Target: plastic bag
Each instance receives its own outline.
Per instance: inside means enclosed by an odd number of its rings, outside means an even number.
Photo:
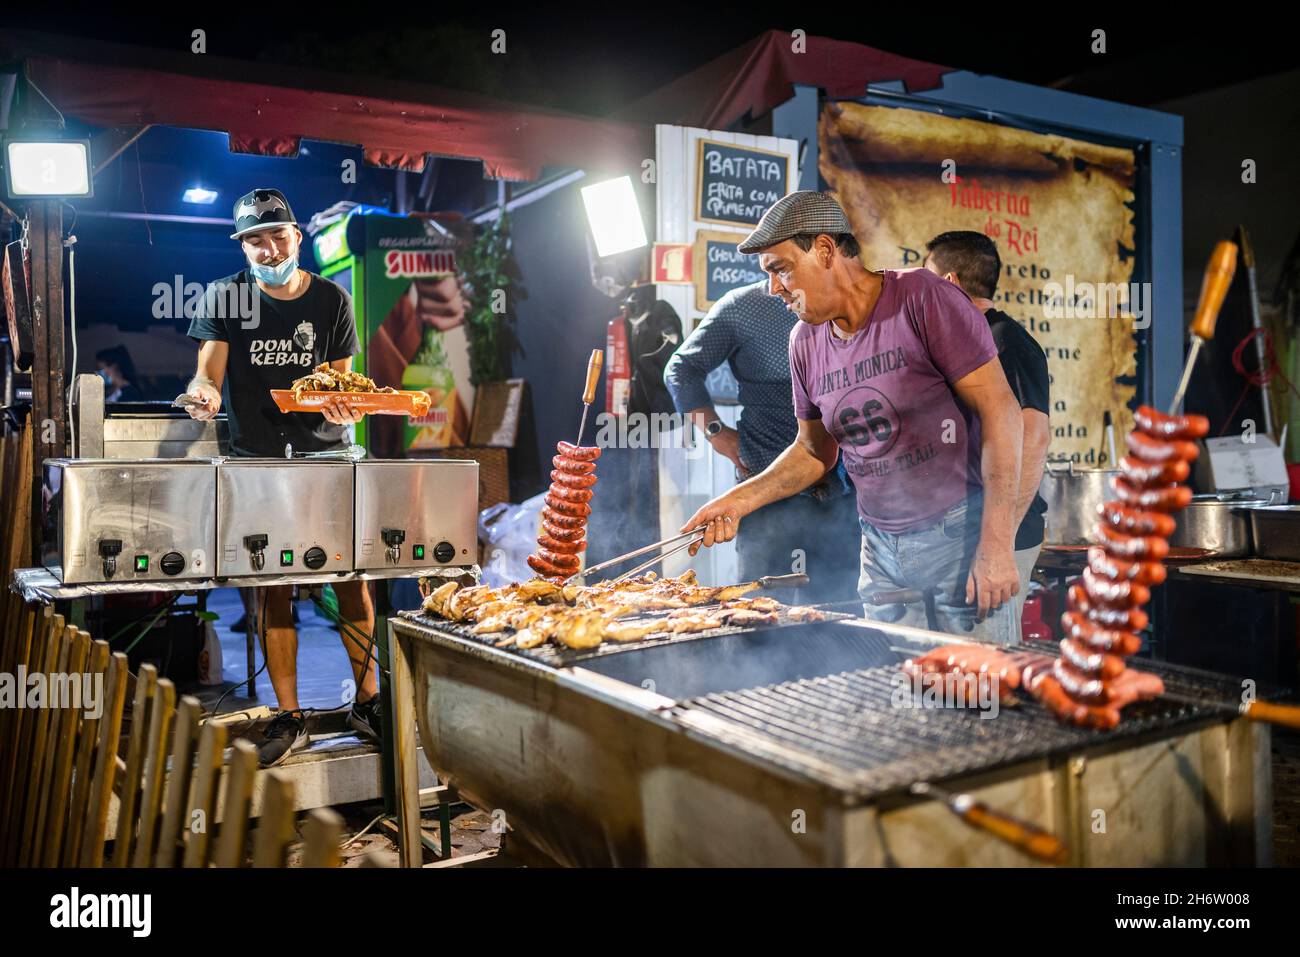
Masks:
[[[481,511],[478,520],[479,540],[485,543],[485,561],[482,571],[482,583],[494,587],[502,587],[514,582],[525,581],[536,576],[526,562],[527,556],[535,551],[545,493],[541,493],[519,504],[499,503]]]

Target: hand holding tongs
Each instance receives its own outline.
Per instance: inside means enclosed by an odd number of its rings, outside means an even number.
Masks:
[[[693,545],[702,540],[706,526],[701,526],[690,531],[650,544],[582,570],[566,579],[566,583],[582,579],[588,575],[605,569],[670,544],[681,542],[679,545],[648,560],[613,579],[614,583],[633,577],[638,573]]]

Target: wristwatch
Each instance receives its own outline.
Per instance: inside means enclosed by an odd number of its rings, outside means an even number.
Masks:
[[[724,424],[718,419],[714,419],[706,424],[704,430],[707,437],[711,438],[719,434],[724,429]]]

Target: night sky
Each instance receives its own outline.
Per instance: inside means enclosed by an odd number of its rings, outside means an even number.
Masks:
[[[1300,59],[1288,32],[1238,18],[1208,27],[1204,21],[1167,18],[1148,24],[1131,23],[1111,14],[1052,14],[1042,3],[1023,15],[998,5],[878,12],[869,4],[843,4],[836,13],[809,13],[793,3],[775,7],[729,4],[725,13],[713,13],[708,4],[676,5],[657,3],[539,5],[521,12],[480,4],[439,17],[401,17],[401,5],[362,5],[381,13],[370,22],[335,17],[299,18],[286,30],[285,10],[306,11],[306,5],[239,8],[232,4],[182,24],[160,23],[156,17],[0,14],[0,25],[185,52],[195,26],[207,30],[208,54],[258,62],[260,80],[295,64],[427,82],[596,115],[609,113],[768,29],[804,29],[807,33],[861,42],[905,56],[1142,106],[1294,67]],[[507,57],[489,53],[490,32],[499,27],[507,32]],[[1107,53],[1101,57],[1090,51],[1092,30],[1107,30]]]

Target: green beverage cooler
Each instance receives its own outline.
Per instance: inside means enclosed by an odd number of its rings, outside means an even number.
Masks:
[[[443,328],[422,317],[431,297],[445,294],[456,273],[454,239],[429,217],[401,216],[367,207],[358,207],[320,232],[312,242],[320,273],[350,291],[362,352],[354,359],[354,367],[375,379],[377,385],[428,392],[432,402],[427,416],[415,417],[368,416],[357,424],[357,440],[375,455],[392,458],[418,456],[466,443],[474,392],[469,380],[469,351],[464,322]]]

